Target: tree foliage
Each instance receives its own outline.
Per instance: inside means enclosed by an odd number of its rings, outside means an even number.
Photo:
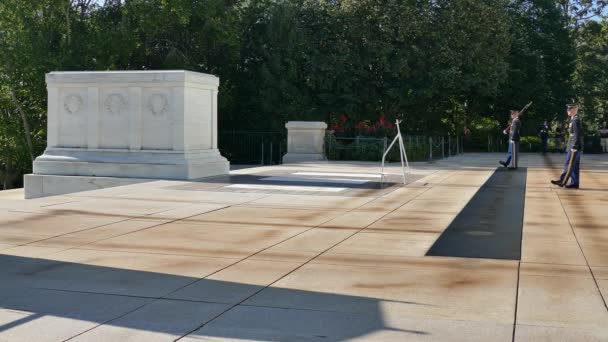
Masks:
[[[220,77],[220,129],[280,130],[288,120],[334,120],[344,115],[350,122],[404,119],[403,131],[414,133],[444,133],[461,134],[465,128],[492,130],[506,123],[506,110],[520,107],[532,99],[535,104],[526,115],[526,128],[532,132],[542,118],[562,118],[564,103],[575,100],[583,102],[585,112],[594,122],[606,115],[607,26],[602,20],[607,4],[604,0],[158,0],[1,0],[0,5],[0,177],[4,187],[19,185],[20,174],[30,171],[32,157],[40,154],[45,145],[46,113],[45,73],[58,70],[122,70],[183,69],[215,74]]]
[[[603,122],[608,121],[608,22],[604,22],[588,21],[581,29],[577,41],[577,60],[575,76],[575,89],[577,97],[584,106],[587,124],[594,128],[598,126]]]

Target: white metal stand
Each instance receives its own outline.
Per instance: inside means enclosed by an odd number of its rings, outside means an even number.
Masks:
[[[407,172],[411,171],[410,170],[408,161],[402,136],[400,130],[400,126],[401,120],[396,120],[397,134],[389,146],[384,153],[382,158],[381,175],[381,183],[383,183],[385,173],[384,172],[384,168],[385,160],[386,156],[397,141],[399,142],[400,156],[402,171],[403,180],[403,184],[406,184],[406,178],[405,176],[407,167]]]

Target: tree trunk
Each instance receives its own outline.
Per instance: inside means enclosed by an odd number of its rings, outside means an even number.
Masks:
[[[12,99],[22,119],[25,136],[28,147],[28,151],[30,155],[31,160],[34,161],[34,155],[33,146],[31,138],[31,133],[28,121],[25,113],[22,107],[17,98],[13,88],[9,86],[9,90]]]

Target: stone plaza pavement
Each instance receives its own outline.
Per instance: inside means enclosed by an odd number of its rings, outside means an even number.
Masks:
[[[377,163],[317,163],[235,169],[230,175],[197,182],[161,181],[24,201],[20,191],[0,191],[0,341],[359,341],[608,341],[608,155],[583,155],[581,190],[567,190],[549,185],[549,180],[558,177],[565,155],[522,154],[518,171],[495,168],[503,154],[466,154],[431,163],[413,163],[406,187],[398,183],[399,177],[389,175],[390,184],[379,184]]]

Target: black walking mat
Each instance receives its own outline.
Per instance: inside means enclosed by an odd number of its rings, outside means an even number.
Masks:
[[[429,250],[426,256],[441,256],[479,258],[521,260],[521,247],[527,170],[523,167],[516,170],[509,170],[499,167],[479,190]]]

